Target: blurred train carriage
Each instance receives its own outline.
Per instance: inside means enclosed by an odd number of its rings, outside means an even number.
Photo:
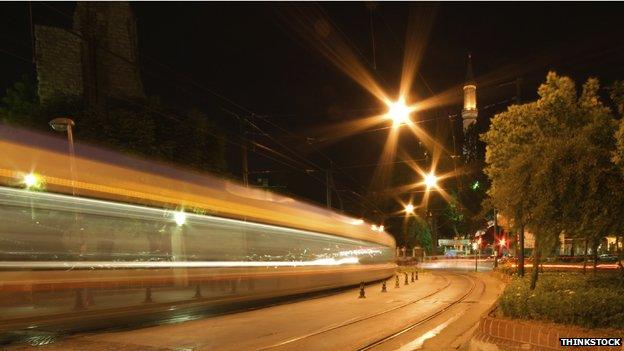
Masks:
[[[53,322],[58,316],[87,316],[98,311],[117,311],[189,301],[215,305],[309,292],[383,279],[393,274],[395,243],[391,236],[360,220],[262,190],[245,188],[230,181],[141,160],[83,145],[76,145],[76,158],[69,158],[66,141],[0,125],[0,330],[37,320]]]

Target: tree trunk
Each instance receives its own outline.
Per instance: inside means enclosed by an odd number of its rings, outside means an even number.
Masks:
[[[588,252],[588,239],[585,239],[585,246],[583,260],[583,274],[587,273],[586,272],[586,259]]]
[[[536,238],[533,251],[533,256],[534,258],[533,263],[533,267],[531,279],[530,288],[532,290],[534,290],[537,282],[539,269],[540,261],[540,255],[541,257],[539,250],[538,242],[537,238]]]
[[[518,251],[519,249],[518,258],[518,275],[521,277],[525,276],[524,275],[524,229],[525,229],[524,225],[521,225],[520,229],[518,247],[519,245]]]
[[[624,266],[622,263],[622,262],[624,259],[623,255],[622,254],[623,251],[619,249],[619,243],[620,242],[616,243],[616,250],[618,258],[618,265],[620,269],[620,270],[624,275]]]
[[[593,256],[593,274],[595,275],[597,271],[598,253],[597,254],[598,242],[599,242],[598,240],[594,240],[592,244]]]

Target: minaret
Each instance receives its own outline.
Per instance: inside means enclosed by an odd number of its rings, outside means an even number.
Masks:
[[[463,126],[463,130],[466,131],[470,125],[475,124],[478,114],[476,98],[476,83],[474,79],[471,61],[471,56],[469,53],[468,58],[468,62],[466,78],[465,83],[463,87],[464,95],[464,103],[462,112]]]

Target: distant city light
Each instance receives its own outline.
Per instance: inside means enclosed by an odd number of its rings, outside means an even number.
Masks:
[[[425,175],[424,180],[425,186],[426,184],[427,189],[429,189],[436,186],[437,185],[438,177],[433,174],[433,172],[430,173]]]
[[[404,210],[406,213],[407,214],[413,214],[415,208],[413,204],[410,203],[406,205]]]
[[[186,214],[183,212],[175,212],[174,215],[174,219],[177,225],[180,226],[184,225],[186,222]]]
[[[406,124],[410,122],[410,111],[409,107],[405,103],[404,99],[400,98],[398,101],[389,104],[389,109],[387,115],[392,119],[393,123],[393,127],[398,127],[403,124]]]
[[[480,185],[479,181],[475,181],[471,186],[472,191],[473,190],[477,190],[478,189]]]

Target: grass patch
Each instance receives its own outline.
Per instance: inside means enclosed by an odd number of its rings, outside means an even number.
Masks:
[[[499,301],[499,308],[503,315],[512,318],[528,319],[581,326],[587,328],[624,328],[624,280],[621,275],[615,272],[611,273],[585,274],[568,272],[564,273],[550,272],[541,273],[535,291],[530,291],[530,272],[524,278],[514,277],[504,291]]]

